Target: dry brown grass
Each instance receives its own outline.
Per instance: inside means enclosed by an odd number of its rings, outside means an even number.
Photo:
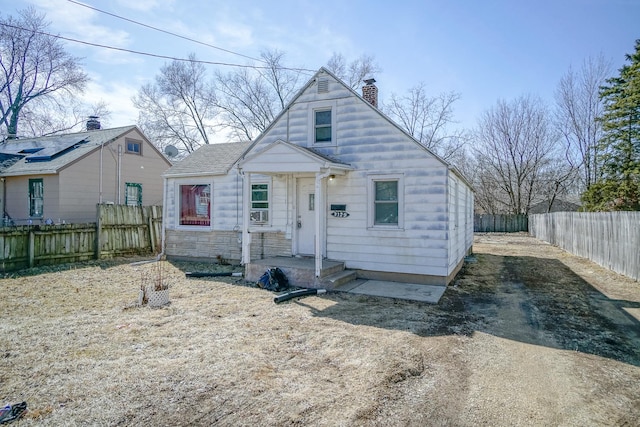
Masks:
[[[206,268],[202,265],[168,264],[165,274],[171,283],[171,305],[160,309],[135,306],[141,279],[154,265],[124,263],[94,264],[1,279],[0,290],[3,296],[0,312],[0,405],[26,400],[30,409],[18,425],[350,425],[548,425],[623,424],[640,415],[640,367],[611,358],[511,339],[492,332],[488,318],[471,309],[474,280],[491,276],[480,258],[447,293],[439,306],[380,298],[335,293],[274,305],[272,293],[225,279],[188,279],[184,271]],[[627,291],[640,302],[640,290]]]

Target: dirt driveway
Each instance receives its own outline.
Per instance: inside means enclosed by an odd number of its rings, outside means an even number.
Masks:
[[[115,262],[33,271],[0,280],[0,404],[26,401],[30,410],[17,425],[220,425],[335,426],[516,425],[637,425],[640,418],[640,285],[525,235],[477,235],[474,257],[447,290],[438,306],[335,292],[274,305],[272,293],[225,279],[186,279],[184,272],[215,268],[207,265],[172,263],[164,273],[172,282],[170,306],[160,309],[135,306],[138,286],[155,266]]]

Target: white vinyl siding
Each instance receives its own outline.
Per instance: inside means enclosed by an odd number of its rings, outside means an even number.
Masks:
[[[326,241],[322,251],[327,258],[344,261],[346,268],[445,277],[450,273],[450,265],[457,265],[472,241],[472,213],[473,195],[464,180],[459,181],[458,230],[462,230],[467,242],[460,241],[460,249],[451,250],[455,218],[453,200],[455,186],[449,166],[437,158],[346,87],[337,83],[328,75],[320,75],[320,79],[329,78],[329,92],[318,91],[317,85],[310,84],[256,142],[248,157],[255,153],[261,165],[244,162],[245,172],[255,165],[251,178],[252,183],[257,183],[255,173],[265,173],[271,178],[269,190],[269,225],[252,227],[251,232],[259,230],[261,237],[253,235],[256,241],[270,235],[283,235],[292,246],[296,233],[296,218],[294,214],[298,202],[294,184],[298,177],[313,177],[317,170],[317,163],[310,162],[303,154],[275,142],[282,141],[308,148],[346,164],[353,169],[321,182],[327,187],[322,199],[316,198],[315,206],[326,219],[321,226],[322,239]],[[216,193],[223,192],[226,202],[216,199],[214,230],[231,230],[236,221],[237,204],[238,179],[233,171],[225,176],[215,177]],[[375,181],[397,181],[397,223],[375,224]],[[331,109],[331,142],[315,143],[315,111]],[[329,210],[332,204],[344,206],[345,215],[332,217]],[[216,217],[222,205],[230,210],[226,221]],[[395,204],[393,200],[379,200],[380,204]],[[294,169],[298,174],[287,174]]]
[[[315,85],[302,93],[298,99],[258,142],[253,151],[257,152],[280,140],[308,147],[347,164],[354,169],[327,183],[326,206],[333,204],[346,205],[347,217],[326,216],[326,249],[323,256],[345,262],[347,268],[439,276],[448,275],[448,207],[447,202],[448,166],[431,154],[349,90],[341,85],[330,83],[331,91],[318,94]],[[374,226],[373,199],[371,185],[372,179],[394,179],[400,179],[399,185],[398,226]],[[328,107],[332,107],[334,143],[325,145],[313,143],[313,111]],[[274,174],[281,161],[290,163],[300,160],[276,155],[276,150],[271,150],[262,160],[274,167]],[[290,198],[289,205],[273,205],[273,214],[283,215],[291,209]],[[273,188],[273,196],[287,200],[283,188]],[[273,220],[272,228],[280,230],[285,223]],[[295,221],[288,220],[287,227],[295,226]]]

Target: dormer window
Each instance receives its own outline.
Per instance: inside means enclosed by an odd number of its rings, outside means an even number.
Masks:
[[[331,142],[332,138],[332,113],[331,109],[325,109],[321,110],[315,110],[315,143]]]

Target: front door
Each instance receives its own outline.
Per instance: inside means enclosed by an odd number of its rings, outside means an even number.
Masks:
[[[298,255],[314,255],[315,251],[315,209],[316,205],[315,194],[315,178],[299,178],[297,181],[297,225],[298,229],[297,238]]]

